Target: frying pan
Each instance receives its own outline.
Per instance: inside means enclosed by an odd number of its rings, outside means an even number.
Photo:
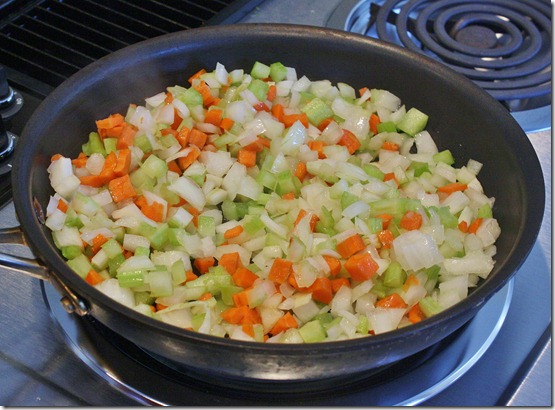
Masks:
[[[21,227],[4,232],[4,240],[25,242],[36,257],[36,261],[4,256],[1,264],[8,268],[26,271],[52,283],[59,291],[66,309],[101,323],[159,359],[209,379],[255,386],[258,382],[272,386],[303,381],[337,380],[385,366],[429,347],[452,333],[472,318],[488,299],[507,283],[525,260],[535,241],[540,227],[544,204],[544,183],[539,161],[526,135],[505,108],[470,81],[432,59],[381,41],[341,31],[304,26],[273,24],[249,24],[200,28],[163,36],[125,48],[91,64],[67,80],[46,98],[26,125],[15,153],[12,176],[14,205]],[[267,63],[278,61],[313,80],[326,79],[345,82],[354,86],[386,89],[399,96],[407,107],[416,107],[429,115],[428,129],[441,150],[450,149],[459,167],[471,158],[483,163],[480,180],[487,195],[495,197],[494,213],[502,229],[497,245],[496,264],[492,273],[465,300],[420,323],[387,333],[361,339],[313,344],[280,345],[230,340],[192,332],[157,321],[119,304],[89,285],[70,269],[54,245],[50,231],[44,226],[42,214],[52,193],[46,170],[54,153],[72,157],[78,154],[95,120],[116,112],[124,113],[129,103],[142,104],[145,98],[176,84],[186,84],[189,76],[201,68],[212,69],[219,61],[229,70],[239,68],[250,69],[256,60]]]

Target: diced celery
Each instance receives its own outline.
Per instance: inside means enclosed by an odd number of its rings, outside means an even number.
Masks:
[[[391,121],[386,121],[384,122],[380,122],[377,126],[378,133],[387,132],[397,132],[397,127],[395,123]]]
[[[77,191],[74,196],[72,200],[71,205],[75,212],[83,214],[88,216],[92,216],[98,212],[101,208],[99,204],[92,199],[78,191]]]
[[[440,218],[440,222],[444,227],[449,228],[456,228],[458,225],[458,218],[453,215],[452,215],[448,206],[438,207],[430,207],[436,211]]]
[[[305,343],[321,342],[325,340],[326,334],[324,328],[319,320],[313,320],[308,322],[300,328],[299,327],[299,332],[301,336]]]
[[[492,210],[490,204],[488,203],[483,204],[478,210],[477,215],[478,218],[492,218],[493,216]]]
[[[213,217],[201,215],[198,218],[198,225],[197,230],[200,235],[204,237],[210,236],[214,236],[215,234],[215,221]]]
[[[191,324],[194,331],[198,331],[199,329],[202,325],[205,319],[206,315],[205,313],[200,313],[198,314],[194,314],[191,321]]]
[[[110,276],[114,277],[115,276],[120,265],[126,260],[122,252],[109,260],[108,265],[108,269]]]
[[[383,298],[387,295],[388,287],[385,286],[382,280],[378,280],[371,289],[370,292],[374,294],[379,298]]]
[[[439,273],[441,268],[440,267],[439,265],[434,265],[424,270],[428,278],[428,280],[432,280],[436,281],[438,278]]]
[[[228,286],[221,286],[220,291],[221,296],[222,300],[225,304],[229,306],[233,306],[234,302],[232,296],[235,294],[240,292],[244,290],[243,288],[235,285],[230,285]]]
[[[442,162],[448,165],[452,165],[455,162],[451,152],[449,150],[439,151],[438,153],[433,155],[433,160],[437,162]]]
[[[168,296],[173,293],[172,278],[171,273],[166,270],[159,270],[155,271],[152,271],[148,273],[144,281],[147,282],[150,288],[151,295],[154,297],[159,297]]]
[[[104,156],[106,156],[106,151],[104,147],[104,145],[98,133],[94,132],[89,133],[88,148],[91,154],[94,153],[99,153],[103,155]]]
[[[76,257],[67,261],[69,267],[73,270],[83,278],[85,278],[90,270],[93,269],[90,263],[88,257],[83,254],[81,254]]]
[[[394,261],[390,263],[390,264],[383,274],[383,284],[388,287],[399,287],[403,285],[407,277],[406,273],[398,262]]]
[[[103,142],[106,154],[107,153],[108,154],[113,151],[115,152],[118,149],[116,148],[117,142],[117,138],[104,138]]]
[[[66,213],[66,218],[64,224],[69,227],[75,227],[79,229],[84,226],[84,225],[79,216],[75,211],[73,208],[69,208]]]
[[[202,105],[203,103],[203,98],[201,94],[193,88],[191,87],[182,93],[178,95],[178,99],[180,100],[188,106],[193,106]]]
[[[270,65],[270,75],[271,79],[275,82],[277,82],[281,81],[285,79],[287,74],[287,69],[283,64],[279,62],[275,62]]]
[[[223,217],[227,220],[238,220],[239,218],[237,208],[237,206],[235,202],[228,200],[224,200],[221,205],[221,209],[223,214]]]
[[[286,170],[281,172],[277,176],[277,185],[275,190],[278,195],[282,195],[293,192],[297,196],[299,192],[302,185],[298,178],[292,174],[291,170]]]
[[[168,170],[167,162],[159,158],[155,155],[150,155],[141,165],[141,169],[143,169],[146,174],[152,178],[158,178],[166,174]]]
[[[248,88],[256,97],[259,101],[264,101],[266,100],[269,87],[268,83],[256,78],[252,80],[253,81],[249,84]]]
[[[144,272],[141,270],[137,271],[131,271],[121,272],[116,275],[118,282],[119,286],[125,288],[136,287],[140,286],[144,284]]]
[[[73,245],[69,245],[71,246],[67,246],[61,247],[61,251],[64,258],[69,259],[73,259],[83,253],[83,251],[80,246]]]
[[[342,211],[350,205],[358,201],[360,199],[355,195],[350,193],[350,192],[344,191],[346,192],[343,192],[340,200]]]
[[[134,254],[136,256],[150,256],[150,248],[139,246],[137,247],[136,248]]]
[[[409,109],[397,124],[397,128],[402,131],[412,136],[423,130],[426,126],[428,121],[428,116],[419,110],[413,107]]]
[[[427,317],[433,316],[434,315],[442,311],[441,307],[436,300],[429,296],[425,297],[419,301],[419,305],[421,309]]]
[[[244,230],[248,235],[252,235],[263,229],[265,225],[264,224],[261,220],[259,215],[252,215],[248,214],[250,215],[246,215],[243,221],[243,226]]]
[[[135,303],[138,304],[153,305],[155,302],[155,298],[151,296],[149,292],[145,291],[141,291],[143,292],[135,292]]]
[[[264,64],[258,61],[256,61],[253,66],[250,74],[253,78],[258,79],[264,79],[269,77],[270,75],[271,70],[270,66]]]
[[[174,285],[178,285],[184,283],[186,280],[186,273],[185,266],[183,262],[184,261],[180,259],[173,263],[171,267],[172,282]]]
[[[334,319],[333,315],[332,314],[328,312],[323,312],[325,313],[320,313],[316,315],[313,319],[314,320],[318,320],[326,331],[329,329],[329,325],[331,324]]]
[[[265,169],[262,169],[258,174],[255,179],[260,185],[273,191],[275,191],[277,183],[277,179],[276,175],[269,171]]]
[[[150,141],[146,135],[144,134],[140,134],[135,137],[134,141],[134,145],[141,149],[144,153],[148,153],[148,152],[152,151],[152,145]]]
[[[359,322],[356,328],[357,333],[364,334],[368,334],[369,330],[369,322],[367,316],[363,315],[358,315],[359,321]]]
[[[151,243],[151,247],[156,250],[161,250],[168,241],[168,234],[169,226],[167,223],[163,223],[155,229],[155,230],[151,235],[147,236]]]
[[[383,230],[383,219],[378,217],[371,217],[366,221],[371,233],[376,234],[381,231]]]
[[[155,179],[149,176],[145,170],[141,168],[137,168],[137,169],[129,174],[130,179],[131,183],[134,187],[148,186],[152,187],[153,185],[154,187]]]
[[[109,259],[107,253],[102,249],[100,249],[93,257],[91,260],[91,263],[94,269],[98,272],[104,270],[108,265]]]
[[[310,123],[316,126],[318,126],[324,119],[332,117],[334,113],[330,106],[323,101],[319,98],[314,98],[300,109],[306,114]]]
[[[374,165],[372,164],[366,163],[368,164],[363,164],[362,168],[367,175],[369,176],[377,179],[383,181],[384,179],[385,174],[379,169]]]
[[[106,253],[109,259],[111,259],[122,253],[122,249],[120,244],[113,238],[111,238],[103,244],[101,245],[101,249],[103,249]]]
[[[427,163],[423,162],[421,162],[413,161],[410,165],[408,169],[414,170],[414,176],[417,177],[421,176],[424,172],[429,172],[429,167]]]

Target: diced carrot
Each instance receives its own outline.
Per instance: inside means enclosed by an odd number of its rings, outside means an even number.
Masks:
[[[359,91],[359,95],[361,96],[367,91],[369,91],[368,87],[363,87],[358,90]]]
[[[480,226],[483,220],[482,218],[476,218],[470,225],[468,228],[468,233],[470,233],[475,234]]]
[[[104,177],[99,175],[86,175],[79,177],[79,179],[81,184],[93,187],[97,187],[97,188],[101,187],[105,185],[106,181]]]
[[[389,214],[381,214],[377,216],[382,219],[382,227],[383,229],[387,229],[391,220],[393,219],[393,215]]]
[[[204,274],[208,272],[209,268],[213,267],[215,263],[215,258],[210,256],[211,257],[204,257],[196,258],[193,263],[194,267],[197,269],[200,274]]]
[[[51,162],[53,162],[62,158],[64,157],[62,155],[58,153],[59,154],[55,154],[50,158]]]
[[[407,292],[410,287],[413,286],[421,284],[417,277],[413,274],[411,273],[407,278],[405,281],[405,282],[402,287],[403,291],[406,292]]]
[[[398,188],[400,185],[396,178],[394,173],[392,172],[390,173],[388,173],[384,174],[384,182],[391,180],[393,180],[396,184]]]
[[[198,85],[194,86],[193,88],[200,93],[203,99],[203,106],[208,107],[214,103],[214,96],[212,95],[210,87],[205,82],[201,80]]]
[[[183,119],[180,115],[179,111],[178,110],[174,108],[174,120],[170,127],[175,130],[177,130],[181,123],[182,123]]]
[[[233,294],[232,297],[233,302],[236,307],[244,306],[248,306],[249,302],[248,303],[250,289],[249,289]]]
[[[105,128],[100,128],[98,129],[98,133],[101,138],[101,139],[108,138],[119,138],[121,135],[123,131],[124,127],[125,124],[121,124],[113,127],[104,129]]]
[[[346,278],[340,277],[342,278],[338,278],[332,279],[330,280],[332,288],[332,292],[335,293],[343,286],[351,287],[350,286],[350,282],[348,278]]]
[[[122,131],[118,139],[116,146],[117,149],[121,149],[128,148],[134,144],[134,139],[138,129],[134,126],[130,124],[125,123],[123,127]]]
[[[82,152],[80,152],[77,158],[72,160],[72,164],[77,168],[82,168],[86,166],[87,161],[88,157]]]
[[[286,127],[290,127],[297,121],[301,121],[301,122],[305,128],[308,128],[309,124],[308,118],[306,114],[305,113],[302,113],[298,114],[287,114],[289,115],[284,114],[281,121]]]
[[[342,258],[347,258],[356,253],[364,249],[365,247],[363,240],[360,234],[356,233],[336,245],[336,251],[340,254]]]
[[[182,148],[186,148],[188,146],[189,142],[189,134],[191,130],[190,129],[186,127],[182,127],[178,132],[176,138],[180,144]]]
[[[298,323],[294,316],[290,312],[286,312],[275,324],[269,333],[273,335],[276,335],[291,328],[298,328]]]
[[[193,146],[191,150],[186,156],[177,158],[177,163],[180,169],[183,171],[185,170],[191,165],[198,159],[200,155],[200,151],[194,147]]]
[[[222,128],[224,130],[228,131],[232,128],[234,124],[234,120],[231,119],[227,117],[224,118],[223,117],[220,123],[220,128]]]
[[[195,208],[189,204],[187,204],[183,206],[185,207],[185,208],[189,213],[193,215],[193,219],[192,221],[194,225],[194,226],[198,228],[198,216],[200,215],[200,211]]]
[[[256,279],[258,279],[258,276],[250,270],[244,267],[238,267],[232,275],[232,279],[236,285],[244,288],[248,288],[252,286]]]
[[[377,125],[381,122],[379,116],[374,113],[372,113],[370,117],[369,122],[370,129],[374,134],[378,134],[378,132]]]
[[[244,149],[240,149],[238,152],[237,157],[238,162],[242,164],[247,168],[252,167],[256,165],[256,153],[257,152]]]
[[[206,69],[203,68],[199,70],[196,73],[189,77],[188,81],[191,85],[193,82],[193,80],[198,79],[204,74],[206,73]]]
[[[312,294],[312,298],[317,301],[327,304],[329,304],[333,298],[331,282],[329,278],[325,277],[318,277],[309,288],[309,290]]]
[[[206,112],[204,121],[205,123],[209,123],[219,127],[221,125],[222,119],[223,110],[219,109],[211,109]]]
[[[100,250],[102,245],[108,241],[108,238],[101,234],[97,234],[92,240],[92,250],[93,254],[95,254]]]
[[[263,150],[265,146],[269,146],[270,141],[265,138],[258,136],[256,140],[253,142],[241,148],[248,151],[259,152]]]
[[[461,221],[458,225],[459,230],[464,233],[466,233],[468,230],[468,223],[465,221]]]
[[[418,323],[426,318],[426,316],[420,307],[418,303],[417,303],[409,309],[407,316],[409,321],[414,324],[414,323]]]
[[[222,255],[218,262],[218,265],[224,267],[230,275],[235,274],[238,268],[242,267],[242,265],[239,254],[238,252],[233,252],[231,253],[227,253]]]
[[[98,284],[104,281],[104,279],[99,273],[94,270],[90,269],[85,278],[86,282],[93,286]]]
[[[160,303],[155,303],[155,307],[156,311],[160,311],[165,309],[169,307],[168,306]]]
[[[351,132],[349,130],[343,129],[343,134],[341,138],[337,144],[340,145],[345,146],[348,150],[351,155],[355,153],[354,152],[360,148],[361,144],[358,138]]]
[[[375,305],[376,307],[387,308],[405,308],[408,306],[403,299],[398,293],[392,293],[392,294],[381,299],[376,302]]]
[[[267,97],[266,97],[268,101],[272,102],[275,98],[277,94],[277,88],[275,84],[273,84],[269,86],[268,90]]]
[[[294,175],[302,182],[305,177],[308,173],[307,172],[307,167],[305,162],[299,161],[297,164]]]
[[[208,137],[206,133],[195,128],[191,129],[188,135],[188,143],[194,145],[195,145],[199,148],[202,149],[206,143]]]
[[[292,200],[295,199],[295,193],[293,192],[289,192],[282,195],[282,199],[288,200]]]
[[[320,159],[324,159],[327,157],[324,153],[323,149],[326,144],[321,140],[310,140],[307,145],[312,151],[316,151],[318,154],[318,158]]]
[[[213,296],[210,292],[206,292],[197,299],[200,301],[206,301],[212,298]]]
[[[271,112],[270,108],[263,102],[259,102],[255,104],[254,103],[253,108],[258,112],[264,111],[267,112]]]
[[[106,156],[103,167],[99,175],[104,178],[105,182],[105,183],[112,179],[116,176],[114,170],[117,163],[117,156],[115,152],[116,151],[112,151]]]
[[[57,208],[58,209],[64,213],[66,213],[68,209],[68,204],[64,201],[66,200],[61,199],[58,201]]]
[[[457,191],[463,191],[467,189],[468,188],[467,184],[466,184],[456,182],[450,183],[449,183],[436,189],[440,192],[450,194]]]
[[[109,129],[122,124],[124,122],[124,118],[121,114],[117,113],[113,114],[108,117],[104,119],[98,120],[96,121],[96,125],[98,129]]]
[[[328,265],[330,269],[330,275],[333,277],[337,276],[340,273],[341,269],[341,261],[338,259],[332,256],[327,255],[323,255],[323,257]]]
[[[306,287],[300,287],[297,282],[294,274],[290,274],[287,280],[287,283],[297,290],[302,291],[308,291],[308,288]]]
[[[292,263],[291,261],[279,258],[276,258],[273,263],[268,275],[268,279],[273,281],[279,284],[282,284],[286,282],[292,271]]]
[[[242,324],[241,328],[243,332],[250,336],[254,338],[255,336],[253,324]]]
[[[185,272],[186,276],[186,278],[185,282],[194,280],[198,278],[198,277],[194,272],[189,270]]]
[[[284,113],[284,109],[283,105],[279,104],[274,104],[271,109],[271,112],[274,117],[280,122],[283,122]]]
[[[224,320],[231,324],[252,324],[261,323],[261,319],[259,314],[255,309],[251,309],[247,306],[240,306],[238,307],[231,307],[222,312],[221,315]]]
[[[160,134],[163,136],[170,135],[170,134],[175,137],[175,135],[176,137],[178,133],[179,132],[174,129],[170,127],[168,127],[160,130]]]
[[[399,145],[390,141],[384,141],[381,148],[385,150],[392,151],[399,151]]]
[[[137,195],[132,185],[128,174],[123,176],[113,179],[109,181],[108,188],[112,197],[115,202],[120,202],[126,199],[135,197]]]
[[[170,104],[172,103],[174,98],[172,93],[171,92],[167,92],[166,94],[166,98],[164,100],[164,104]]]
[[[230,239],[239,236],[243,231],[244,230],[242,225],[238,225],[234,227],[229,229],[224,232],[224,239]]]
[[[327,126],[334,120],[332,119],[334,118],[330,117],[322,120],[317,126],[317,127],[320,131],[324,131]]]
[[[344,266],[347,271],[350,275],[353,280],[361,282],[370,279],[377,271],[379,266],[378,265],[369,253],[365,252],[357,253],[349,257],[349,259],[345,262]]]
[[[407,210],[400,220],[400,225],[403,229],[410,230],[416,230],[420,228],[422,224],[423,219],[421,214],[411,210]]]
[[[178,175],[182,175],[182,171],[177,162],[177,160],[172,160],[168,162],[167,161],[168,170],[177,173]]]
[[[131,150],[127,149],[120,149],[117,155],[117,160],[114,169],[114,173],[116,177],[119,177],[129,173],[131,162]]]
[[[392,243],[395,238],[392,232],[388,229],[385,229],[377,233],[378,239],[382,245],[383,248],[387,249],[391,248],[392,244]]]
[[[163,222],[165,218],[164,211],[164,206],[160,203],[155,201],[150,204],[146,204],[141,207],[140,208],[143,214],[148,218],[156,222]]]

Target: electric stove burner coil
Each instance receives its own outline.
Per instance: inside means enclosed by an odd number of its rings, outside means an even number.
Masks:
[[[408,48],[440,60],[456,71],[473,80],[498,100],[517,100],[546,96],[550,99],[551,83],[551,13],[549,5],[540,0],[402,0],[387,0],[380,7],[370,6],[370,24],[375,21],[375,28],[379,38],[394,43],[399,43]]]

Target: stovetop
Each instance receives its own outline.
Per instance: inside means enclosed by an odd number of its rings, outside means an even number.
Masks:
[[[546,129],[527,132],[542,165],[546,187],[546,199],[544,220],[537,242],[526,261],[509,285],[499,293],[483,314],[462,330],[490,327],[492,321],[484,321],[483,315],[506,305],[506,315],[502,321],[493,321],[494,326],[498,323],[500,327],[484,333],[493,339],[484,344],[484,351],[475,352],[476,346],[464,339],[468,333],[457,339],[457,343],[462,344],[461,357],[480,356],[476,362],[464,357],[462,364],[456,364],[450,369],[440,369],[446,376],[432,384],[433,391],[421,400],[390,402],[385,404],[422,404],[426,406],[491,406],[495,405],[550,406],[552,402],[551,387],[551,126]],[[43,289],[49,287],[38,280],[0,268],[0,384],[0,405],[27,406],[125,405],[152,404],[123,392],[115,375],[103,377],[84,354],[75,354],[71,343],[82,344],[90,343],[85,336],[74,336],[74,340],[68,339],[67,328],[60,328],[43,297]],[[339,8],[349,1],[333,0],[262,0],[249,14],[238,17],[237,22],[277,22],[326,26]],[[303,403],[322,405],[371,405],[377,402],[369,398],[370,390],[363,390],[355,395]],[[41,96],[24,94],[26,102],[21,113],[10,121],[9,129],[17,133],[23,128],[25,120],[41,100]],[[221,391],[219,398],[202,391],[188,404],[197,405],[231,404],[220,399],[227,394]],[[0,227],[9,227],[17,224],[13,204],[9,202],[0,211]],[[411,377],[428,377],[430,363],[426,361],[406,377],[406,383],[411,383]],[[27,257],[32,256],[26,248],[0,245],[0,250]],[[385,394],[383,389],[400,388],[392,381],[387,381],[379,394]],[[456,361],[448,349],[442,350],[438,349],[450,358],[449,363]],[[246,403],[246,399],[230,403],[235,405]],[[410,398],[419,396],[417,391]]]

